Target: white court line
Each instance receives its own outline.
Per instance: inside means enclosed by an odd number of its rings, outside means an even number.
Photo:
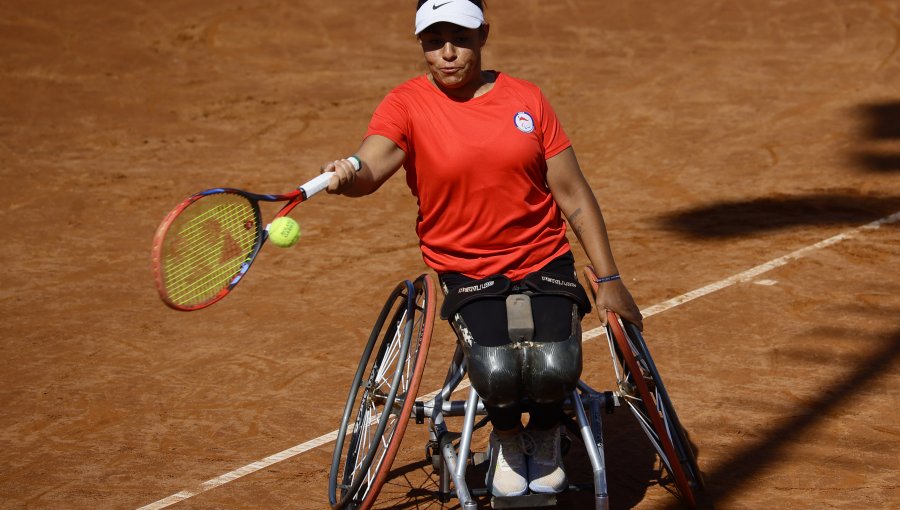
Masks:
[[[813,252],[853,238],[864,232],[877,229],[882,226],[900,221],[900,211],[891,215],[862,226],[844,232],[732,276],[652,306],[642,311],[644,318],[661,313],[693,300],[741,282],[745,282],[771,270],[783,266],[792,261],[808,255]],[[202,483],[191,489],[187,489],[155,502],[139,508],[138,510],[151,510],[162,509],[270,466],[336,440],[339,431],[335,430],[321,436],[214,478]],[[595,338],[604,333],[604,328],[598,327],[583,333],[583,341]],[[440,390],[419,397],[425,402],[435,397]],[[468,380],[463,380],[457,388],[462,389],[468,386]]]

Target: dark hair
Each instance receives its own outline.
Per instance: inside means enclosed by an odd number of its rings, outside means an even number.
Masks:
[[[483,0],[468,0],[471,2],[477,6],[477,7],[483,11],[484,11],[484,4]],[[418,0],[417,5],[417,11],[424,3],[428,0]]]

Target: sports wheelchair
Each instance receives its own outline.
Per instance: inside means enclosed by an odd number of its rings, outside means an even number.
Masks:
[[[412,281],[401,282],[391,293],[378,318],[366,344],[351,386],[335,444],[329,476],[328,496],[331,508],[367,510],[372,507],[389,473],[410,419],[429,426],[429,440],[426,446],[426,461],[430,461],[439,476],[436,496],[444,503],[455,497],[463,510],[477,509],[476,496],[490,494],[485,487],[470,488],[466,478],[466,469],[486,461],[486,454],[471,452],[473,433],[487,423],[486,413],[477,392],[470,387],[465,401],[450,400],[453,393],[468,386],[465,356],[458,342],[442,388],[420,400],[416,400],[429,348],[435,315],[435,286],[432,278],[425,273]],[[603,446],[601,415],[623,405],[631,411],[661,460],[663,466],[686,504],[695,506],[695,491],[702,489],[703,482],[694,451],[680,423],[642,335],[636,327],[609,311],[606,331],[617,382],[617,391],[596,391],[581,380],[565,401],[563,422],[571,435],[581,439],[593,472],[593,493],[596,510],[609,508]],[[490,499],[493,509],[556,505],[556,494],[527,494],[523,496]],[[463,416],[461,432],[449,431],[445,418]],[[587,281],[593,282],[593,270],[589,265],[584,271]],[[569,490],[587,490],[591,487],[569,485]],[[571,441],[564,435],[564,452]],[[596,284],[591,283],[591,290],[596,293]]]

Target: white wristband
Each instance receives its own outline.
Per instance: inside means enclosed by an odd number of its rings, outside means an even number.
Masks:
[[[351,155],[346,158],[351,164],[354,167],[355,171],[359,171],[361,168],[361,160],[357,157],[355,155]]]

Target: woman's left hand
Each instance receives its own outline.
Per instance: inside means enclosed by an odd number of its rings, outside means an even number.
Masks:
[[[607,310],[617,313],[622,319],[632,323],[637,326],[639,330],[643,330],[642,315],[631,294],[620,279],[599,284],[595,300],[595,304],[600,316],[601,323],[605,326],[607,321]]]

